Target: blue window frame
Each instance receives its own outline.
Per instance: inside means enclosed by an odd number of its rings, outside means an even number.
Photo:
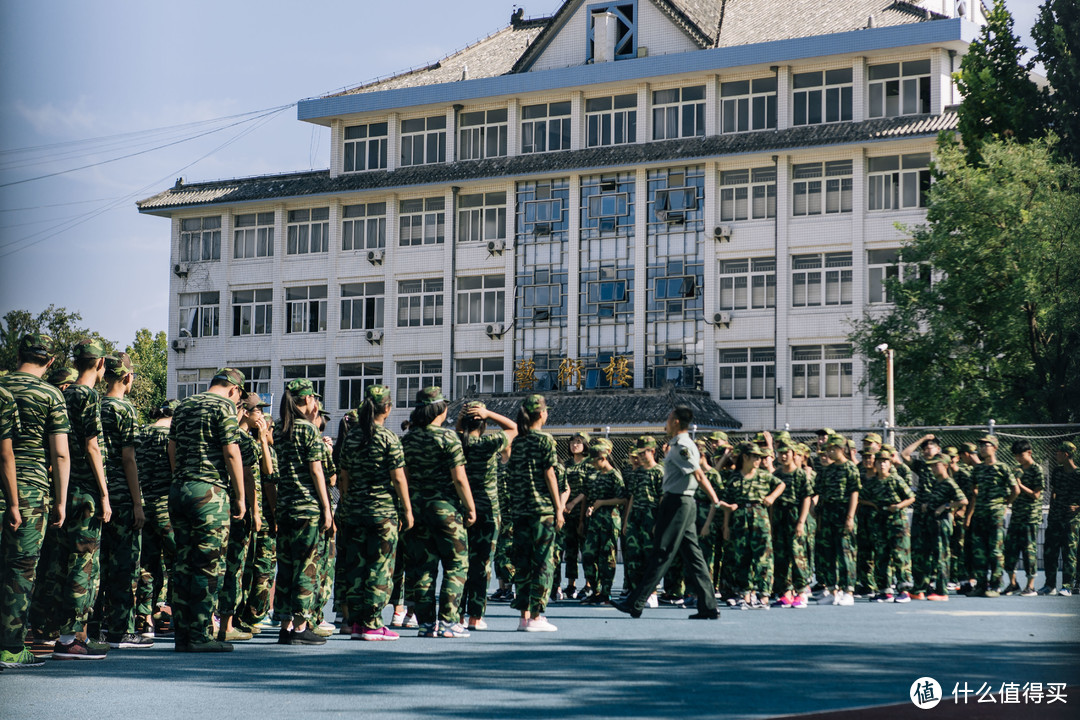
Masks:
[[[593,4],[588,6],[587,33],[587,62],[592,62],[594,58],[593,51],[593,17],[598,14],[608,12],[614,15],[618,22],[614,59],[619,60],[628,59],[637,57],[637,0],[627,1],[627,0]]]

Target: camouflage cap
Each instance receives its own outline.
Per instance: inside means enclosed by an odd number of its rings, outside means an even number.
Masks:
[[[106,356],[107,352],[102,341],[96,338],[83,338],[76,343],[72,350],[72,355],[74,360],[85,359],[98,359]]]
[[[835,430],[831,428],[823,428],[816,431],[816,435],[830,437],[836,434]]]
[[[773,436],[774,440],[774,444],[780,443],[784,443],[790,445],[793,441],[790,432],[784,430],[778,432]]]
[[[655,450],[657,447],[656,439],[652,436],[648,435],[642,435],[637,438],[636,445],[638,449],[650,449]]]
[[[825,445],[826,448],[838,447],[842,449],[847,449],[848,445],[848,441],[844,436],[836,434],[829,435]]]
[[[951,458],[956,458],[959,456],[959,452],[958,448],[950,446],[950,447],[945,448],[945,453]]]
[[[883,441],[882,436],[877,433],[869,433],[865,435],[862,441],[864,445],[875,443],[881,445]]]
[[[642,449],[640,448],[636,448],[629,451],[628,456],[630,458],[635,458],[639,457]]]
[[[531,394],[522,401],[522,407],[530,414],[535,413],[547,407],[545,398],[541,395],[537,394]]]
[[[774,449],[777,454],[787,452],[797,452],[797,447],[794,445],[787,442],[778,442]]]
[[[61,366],[52,370],[48,377],[48,382],[57,387],[66,384],[74,383],[78,380],[79,374],[75,369],[69,366]]]
[[[1000,447],[999,446],[999,441],[997,437],[993,435],[987,434],[982,437],[978,442],[980,444],[989,444],[996,448]]]
[[[810,447],[804,443],[798,443],[795,447],[796,451],[801,455],[808,457],[812,452]]]
[[[389,387],[384,385],[375,384],[368,386],[365,390],[365,399],[371,400],[374,405],[383,406],[391,402],[391,392]]]
[[[888,461],[893,462],[894,458],[893,453],[889,452],[879,452],[873,455],[875,462]]]
[[[951,463],[952,459],[951,457],[944,453],[940,453],[933,457],[925,460],[924,462],[929,465],[939,464],[943,464],[947,465]]]
[[[724,431],[713,431],[706,437],[711,441],[722,445],[726,445],[730,444],[728,436]]]
[[[127,353],[122,352],[115,355],[109,355],[105,357],[105,368],[107,376],[115,378],[122,378],[129,374],[134,372],[134,368],[130,358]]]
[[[344,418],[348,424],[353,425],[359,422],[359,414],[357,409],[353,409],[346,414]]]
[[[41,333],[26,333],[20,340],[18,352],[21,354],[43,357],[48,357],[56,354],[56,348],[55,341],[48,335]]]
[[[736,448],[736,452],[743,455],[749,455],[761,457],[767,457],[768,455],[766,449],[761,447],[753,442],[740,442]]]
[[[886,443],[881,445],[880,453],[886,453],[891,456],[896,454],[896,450],[894,446]]]
[[[1077,449],[1076,445],[1072,442],[1068,441],[1063,441],[1056,450],[1063,453],[1064,453],[1071,457],[1075,455]]]
[[[759,432],[755,434],[752,442],[759,444],[763,444],[767,443],[766,437],[764,432]]]
[[[613,448],[612,444],[608,439],[600,437],[592,441],[588,447],[590,457],[596,458],[610,455]]]
[[[447,401],[441,391],[441,386],[429,386],[418,391],[416,398],[416,404],[419,406],[427,406]]]
[[[159,406],[159,410],[166,412],[173,413],[179,407],[180,403],[178,400],[173,399],[166,401]]]
[[[484,402],[476,400],[466,402],[463,406],[463,410],[478,409],[486,409],[486,405]]]
[[[975,443],[969,442],[965,442],[960,445],[960,451],[973,454],[977,454],[977,447]]]
[[[242,388],[246,381],[245,375],[240,371],[234,368],[225,367],[218,370],[212,379],[214,381],[223,381],[236,386]]]
[[[330,413],[323,409],[320,409],[319,414],[322,417],[327,420],[331,419],[330,418]]]
[[[582,431],[571,436],[570,439],[572,441],[579,438],[586,447],[590,444],[590,436],[588,432]]]
[[[311,380],[306,378],[296,378],[287,383],[286,388],[290,395],[296,398],[311,396],[318,398],[320,396],[316,392],[313,384]]]

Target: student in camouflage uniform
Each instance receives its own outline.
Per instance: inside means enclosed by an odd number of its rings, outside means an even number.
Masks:
[[[437,385],[418,391],[415,407],[410,417],[410,429],[402,441],[406,462],[406,472],[416,524],[406,542],[406,600],[413,605],[420,627],[418,634],[423,637],[460,638],[469,636],[469,632],[459,621],[468,561],[467,530],[476,520],[476,508],[464,467],[465,460],[460,440],[454,431],[441,427],[446,418],[447,402]],[[441,564],[443,576],[436,607],[435,582]]]
[[[617,541],[621,528],[620,511],[626,506],[627,494],[621,473],[610,464],[612,445],[605,437],[592,441],[589,447],[589,457],[596,472],[587,479],[586,493],[588,505],[585,511],[586,520],[585,541],[583,548],[582,561],[587,580],[595,593],[582,602],[588,604],[604,604],[609,602],[617,564]]]
[[[798,450],[792,444],[777,444],[778,464],[773,474],[785,487],[773,506],[771,522],[773,535],[774,565],[774,580],[773,591],[777,598],[773,605],[804,609],[808,606],[801,595],[811,582],[807,558],[807,524],[815,491],[813,482],[799,465]]]
[[[22,336],[19,345],[16,371],[0,377],[0,386],[10,393],[18,407],[19,431],[12,445],[16,469],[16,490],[9,513],[5,507],[5,522],[0,539],[0,668],[39,667],[43,661],[33,656],[23,645],[28,611],[36,578],[39,557],[47,524],[59,529],[65,522],[69,463],[68,436],[69,422],[64,398],[60,391],[42,380],[52,363],[56,345],[49,336],[37,332]],[[20,522],[15,524],[16,506]]]
[[[511,512],[514,518],[515,532],[514,553],[517,591],[512,606],[520,612],[519,632],[550,632],[558,630],[544,615],[554,579],[554,549],[556,534],[563,524],[565,498],[557,476],[558,461],[554,437],[541,430],[548,417],[546,402],[543,396],[534,394],[525,398],[517,416],[517,436],[513,442],[508,469]]]
[[[565,508],[566,520],[560,533],[561,557],[565,562],[565,575],[567,584],[563,592],[565,599],[575,599],[578,595],[575,585],[578,578],[578,559],[584,540],[582,531],[585,503],[584,490],[587,478],[593,471],[587,457],[587,449],[590,439],[588,432],[579,432],[570,438],[569,443],[570,458],[566,467],[566,476],[570,491],[570,499]],[[585,588],[589,587],[586,582]]]
[[[339,481],[343,496],[337,510],[337,523],[344,532],[340,567],[345,569],[345,596],[342,601],[351,625],[352,639],[372,641],[394,641],[399,635],[382,624],[382,612],[390,597],[400,530],[407,530],[413,526],[413,516],[405,470],[405,459],[401,443],[395,434],[385,428],[385,421],[393,408],[390,389],[382,385],[372,385],[365,389],[365,398],[358,411],[356,424],[350,429],[341,447]]]
[[[262,418],[263,426],[260,430],[260,441],[265,438],[266,444],[261,485],[257,485],[257,496],[250,511],[260,513],[261,529],[254,533],[244,568],[244,583],[247,600],[242,616],[242,621],[247,628],[263,627],[270,621],[271,597],[277,566],[276,540],[277,534],[274,513],[279,463],[273,443],[273,420],[259,411],[255,411]]]
[[[1071,596],[1075,589],[1077,578],[1078,547],[1080,543],[1080,472],[1077,465],[1077,448],[1074,443],[1066,441],[1059,446],[1056,452],[1057,465],[1052,470],[1050,481],[1052,492],[1050,501],[1044,545],[1045,583],[1039,594]],[[1056,586],[1059,555],[1062,560],[1062,583],[1059,591]]]
[[[772,531],[768,510],[785,489],[784,483],[775,476],[760,467],[768,451],[755,443],[741,443],[736,449],[736,470],[729,471],[725,479],[725,496],[721,499],[735,508],[725,507],[723,533],[732,554],[726,560],[733,565],[735,587],[742,596],[739,609],[766,608],[773,583]]]
[[[498,581],[498,589],[488,599],[507,602],[514,599],[513,587],[515,571],[512,555],[512,551],[514,532],[512,516],[507,512],[501,519],[500,529],[493,561],[493,568]],[[497,477],[500,508],[509,508],[508,471],[508,459],[502,455],[498,466]]]
[[[337,549],[337,527],[332,526],[331,531],[320,535],[317,549],[318,567],[318,580],[313,623],[313,629],[316,634],[325,637],[331,636],[335,628],[333,624],[325,621],[325,607],[331,600],[336,563]],[[340,495],[337,486],[337,469],[334,457],[334,444],[332,438],[324,434],[320,436],[323,443],[323,455],[322,460],[326,487],[332,513],[336,511],[336,505]],[[324,432],[330,418],[329,413],[324,410],[320,404],[320,410],[315,419],[316,428],[320,433]]]
[[[833,588],[833,605],[850,606],[854,604],[853,594],[856,577],[856,526],[855,515],[860,489],[859,468],[847,458],[847,441],[843,436],[832,435],[824,446],[829,458],[828,464],[824,463],[816,482],[816,488],[819,494],[817,547],[817,571],[824,586]]]
[[[876,508],[860,503],[857,510],[857,573],[856,594],[872,596],[877,595],[876,577],[874,565],[874,555],[875,529],[878,525]],[[864,484],[875,472],[875,456],[879,451],[883,441],[879,433],[868,433],[863,439],[859,467],[860,483]]]
[[[279,476],[276,502],[278,571],[274,605],[277,614],[282,620],[277,643],[289,645],[321,645],[327,641],[314,631],[320,580],[319,571],[319,553],[320,537],[332,531],[333,519],[324,472],[326,449],[315,423],[319,413],[318,397],[310,380],[302,378],[289,381],[282,401],[280,421],[274,444],[279,455]]]
[[[811,462],[811,448],[804,443],[798,443],[795,447],[799,467],[806,474],[808,481],[815,486],[815,493],[812,498],[810,511],[806,520],[806,533],[805,540],[808,577],[815,577],[815,554],[817,530],[816,509],[818,498],[816,491],[817,474],[814,469]],[[806,602],[808,594],[804,592],[802,601]]]
[[[639,461],[639,468],[627,485],[629,497],[623,531],[625,535],[624,570],[625,584],[628,589],[637,586],[642,580],[646,561],[652,551],[652,535],[655,524],[655,514],[660,500],[664,469],[655,460],[657,442],[653,436],[640,436],[636,442]],[[656,607],[655,593],[651,593],[647,601],[648,606]]]
[[[1006,506],[1018,496],[1020,491],[1010,469],[1005,465],[996,461],[998,442],[997,436],[987,435],[978,441],[981,463],[973,470],[973,488],[976,498],[973,509],[969,509],[973,546],[972,557],[977,584],[971,596],[998,597],[1004,565],[1004,517]]]
[[[699,485],[693,496],[697,507],[696,527],[699,537],[699,544],[703,557],[711,571],[715,566],[717,547],[723,543],[721,527],[722,523],[716,517],[716,507],[709,496],[703,484]],[[708,446],[704,441],[698,441],[700,467],[706,478],[707,484],[712,486],[717,497],[722,496],[724,483],[718,471],[709,464],[708,457]],[[715,589],[718,578],[710,572],[710,578]],[[691,598],[684,597],[684,604]]]
[[[959,585],[960,593],[971,587],[968,581],[972,578],[970,544],[967,540],[969,529],[966,521],[967,515],[966,509],[957,512],[954,522],[951,551],[952,557],[951,579]],[[975,500],[973,491],[973,467],[978,464],[978,453],[974,443],[966,442],[959,445],[957,461],[953,466],[953,478],[958,486],[972,504]]]
[[[910,547],[910,533],[906,509],[915,502],[915,494],[907,483],[894,469],[897,454],[893,446],[885,444],[875,456],[875,473],[863,483],[859,503],[871,503],[876,511],[875,540],[872,550],[874,554],[875,582],[879,592],[871,599],[876,602],[887,602],[906,603],[912,600],[908,591],[912,585],[912,577]]]
[[[19,412],[14,398],[8,390],[0,386],[0,508],[3,516],[2,520],[4,527],[10,527],[14,532],[21,525],[22,521],[19,509],[14,443],[19,431]]]
[[[466,612],[469,616],[468,625],[469,630],[484,630],[487,626],[483,618],[486,611],[487,593],[491,571],[491,565],[498,539],[502,513],[498,495],[498,465],[500,456],[511,444],[519,431],[513,420],[487,409],[483,402],[471,401],[464,404],[457,422],[457,431],[462,440],[466,475],[472,492],[478,519],[468,530],[468,573],[464,589],[463,618]],[[489,419],[502,429],[490,434],[485,433]]]
[[[1004,550],[1005,569],[1009,574],[1010,582],[1004,593],[1008,595],[1018,593],[1024,596],[1036,596],[1035,575],[1038,569],[1037,558],[1038,532],[1042,522],[1042,496],[1046,484],[1043,469],[1033,461],[1031,443],[1026,440],[1018,440],[1011,446],[1011,451],[1020,467],[1020,476],[1017,481],[1020,493],[1012,505],[1012,512],[1006,536]],[[1022,591],[1016,581],[1016,565],[1021,554],[1024,561],[1024,569],[1027,579],[1026,588]]]
[[[171,579],[172,618],[176,652],[231,652],[232,644],[213,639],[213,616],[217,608],[219,582],[223,573],[230,520],[242,518],[246,510],[236,410],[245,380],[241,371],[224,367],[215,374],[207,391],[187,398],[176,409],[170,429],[168,451],[174,481],[170,489],[169,512],[176,543],[176,558]]]
[[[927,461],[933,474],[928,483],[921,484],[915,502],[920,514],[927,519],[918,530],[924,534],[919,544],[925,554],[916,561],[914,579],[916,592],[913,598],[922,599],[923,594],[928,601],[948,601],[947,587],[950,565],[949,552],[954,510],[967,505],[967,499],[949,475],[948,470],[951,460],[947,454],[940,453]]]
[[[175,560],[175,539],[168,509],[168,502],[172,479],[167,450],[172,417],[179,404],[177,400],[169,400],[152,412],[150,425],[141,428],[136,456],[144,507],[143,546],[140,560],[144,577],[149,575],[149,587],[144,591],[151,599],[151,611],[157,614],[149,628],[156,635],[167,620],[158,609],[169,602],[169,579]]]

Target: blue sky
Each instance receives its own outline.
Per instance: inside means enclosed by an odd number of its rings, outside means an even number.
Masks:
[[[413,0],[406,4],[352,0],[233,2],[192,0],[182,3],[50,0],[42,3],[7,0],[0,2],[0,185],[67,170],[174,141],[195,126],[148,136],[130,134],[278,107],[431,62],[508,24],[514,4],[505,0]],[[124,346],[140,327],[167,330],[169,266],[169,225],[166,219],[139,215],[133,202],[171,186],[178,175],[191,182],[329,167],[329,130],[296,120],[296,108],[290,108],[254,128],[248,123],[133,157],[43,179],[0,187],[0,316],[14,308],[38,312],[53,303],[82,313],[85,324]],[[1038,8],[1037,0],[1008,0],[1025,43]],[[561,4],[558,0],[524,1],[526,16],[550,15]],[[80,142],[122,135],[107,142]]]

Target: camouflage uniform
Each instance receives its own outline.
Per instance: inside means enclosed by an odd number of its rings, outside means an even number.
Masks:
[[[276,451],[273,445],[268,445],[273,473],[269,476],[264,476],[262,483],[256,486],[256,498],[254,503],[248,507],[251,512],[260,512],[262,521],[261,529],[253,535],[244,569],[244,584],[247,601],[242,617],[243,621],[248,624],[256,624],[271,611],[271,590],[273,586],[277,564],[276,542],[277,534],[273,519],[272,509],[267,504],[266,486],[276,487],[279,465]]]
[[[511,606],[520,611],[526,611],[534,618],[544,613],[551,591],[554,574],[555,508],[546,480],[546,470],[557,465],[556,441],[550,434],[538,431],[531,431],[514,439],[508,470],[509,476],[508,484],[510,507],[515,529],[513,552],[517,591]]]
[[[168,438],[175,446],[175,471],[169,497],[169,512],[176,544],[176,557],[171,580],[173,625],[177,644],[204,643],[212,640],[212,617],[216,611],[220,578],[223,574],[230,519],[228,491],[229,479],[223,447],[239,443],[239,431],[235,404],[227,398],[208,392],[187,398],[176,410]]]
[[[977,496],[969,537],[973,545],[972,556],[974,573],[980,589],[998,590],[1004,568],[1004,517],[1007,499],[1017,483],[1007,465],[997,462],[991,464],[984,462],[973,469],[973,483]],[[989,586],[986,578],[989,571]]]
[[[450,626],[460,620],[460,608],[468,567],[468,541],[461,504],[451,477],[451,469],[464,465],[465,461],[460,440],[454,431],[429,425],[422,428],[412,427],[402,440],[408,470],[410,498],[416,524],[406,539],[406,598],[413,606],[418,622],[428,624],[438,621]],[[436,618],[436,597],[435,582],[441,563],[443,577],[438,596],[438,618]]]
[[[966,507],[958,511],[954,521],[951,548],[952,563],[951,576],[954,581],[967,580],[972,576],[970,557],[970,544],[967,540],[969,529],[965,523]],[[975,501],[972,491],[973,475],[971,466],[961,463],[955,472],[954,479],[958,486],[971,503]]]
[[[349,475],[348,488],[339,505],[337,513],[339,527],[344,533],[342,564],[345,572],[343,605],[350,620],[365,629],[379,629],[382,625],[382,611],[390,598],[399,539],[399,507],[395,489],[391,480],[391,471],[405,467],[405,459],[401,443],[394,433],[381,426],[377,426],[369,439],[358,428],[353,428],[346,437],[340,452],[341,468]]]
[[[596,509],[586,518],[585,539],[582,556],[586,579],[597,594],[606,596],[610,594],[617,566],[617,542],[621,528],[621,516],[617,506],[605,506]],[[591,505],[594,501],[626,497],[626,489],[620,472],[614,468],[610,471],[594,473],[588,477],[585,502]]]
[[[1004,547],[1005,573],[1014,573],[1019,557],[1023,557],[1025,574],[1029,578],[1033,578],[1038,569],[1037,558],[1038,532],[1043,520],[1043,506],[1041,498],[1034,498],[1026,493],[1022,492],[1012,504],[1012,511],[1007,531]],[[1019,480],[1022,485],[1038,494],[1045,489],[1045,475],[1039,464],[1033,464],[1023,471]]]
[[[646,561],[653,548],[653,532],[655,525],[655,516],[661,496],[661,488],[663,480],[663,467],[659,463],[648,469],[641,468],[631,477],[627,479],[627,490],[633,501],[626,532],[624,562],[625,586],[635,588],[642,578]]]
[[[498,477],[499,455],[507,446],[507,434],[501,430],[494,433],[478,436],[466,436],[462,439],[466,473],[474,500],[477,517],[476,522],[467,529],[468,541],[468,573],[464,589],[464,612],[473,617],[481,617],[485,614],[492,559],[495,553],[502,513],[498,493]]]
[[[875,540],[873,544],[875,580],[874,585],[878,591],[884,592],[893,587],[899,590],[909,589],[912,585],[910,534],[906,509],[900,509],[889,512],[886,508],[914,498],[915,494],[905,480],[897,472],[891,472],[887,478],[882,479],[875,474],[864,483],[860,497],[874,502],[878,507],[874,529]]]
[[[141,429],[137,454],[140,484],[144,503],[146,521],[143,528],[142,568],[151,578],[150,596],[154,605],[168,604],[169,594],[169,580],[175,560],[176,545],[168,507],[172,476],[167,453],[169,426],[152,425]]]
[[[772,524],[774,559],[774,594],[779,596],[789,591],[801,592],[810,582],[811,578],[807,555],[807,541],[810,535],[809,512],[802,537],[796,535],[796,528],[804,499],[813,497],[815,493],[813,481],[802,468],[796,468],[791,474],[777,470],[774,474],[786,487],[772,507]]]
[[[233,615],[239,618],[242,608],[246,605],[245,587],[243,583],[243,567],[247,554],[253,527],[252,513],[257,512],[255,499],[245,498],[245,505],[248,505],[248,512],[239,521],[230,517],[229,534],[226,549],[225,572],[220,585],[218,600],[218,614],[223,619]],[[243,469],[252,473],[256,488],[261,482],[261,448],[259,442],[248,432],[241,429],[239,435],[239,444]]]
[[[568,584],[576,582],[579,576],[578,571],[578,562],[584,540],[583,534],[579,533],[579,525],[577,520],[584,506],[580,503],[574,508],[572,516],[567,518],[560,535],[560,547],[559,554],[565,565],[565,578]],[[566,467],[567,482],[570,490],[569,497],[570,501],[584,493],[586,480],[592,469],[588,459],[584,459],[580,462],[571,464]]]
[[[331,599],[335,573],[337,550],[337,538],[328,533],[320,533],[317,551],[318,555],[318,576],[319,580],[316,601],[314,622],[319,625],[324,619],[325,607]],[[337,470],[331,450],[324,441],[322,461],[327,492],[332,511],[336,509],[335,504],[336,487],[331,484],[331,479],[336,476]]]
[[[734,590],[743,593],[754,592],[767,596],[771,591],[773,583],[773,561],[772,534],[768,508],[762,501],[782,482],[768,471],[758,468],[747,478],[738,470],[727,471],[725,478],[725,502],[738,504],[738,509],[732,512],[729,522],[729,548],[732,554],[725,559],[732,565]]]
[[[878,589],[876,581],[874,543],[876,538],[875,531],[879,524],[878,511],[872,507],[860,504],[856,508],[857,528],[856,540],[857,552],[857,576],[856,585],[860,590],[864,589],[874,594]],[[865,485],[868,479],[874,475],[873,462],[869,468],[864,461],[858,464],[861,485]]]
[[[714,513],[713,521],[708,532],[705,536],[701,535],[713,504],[703,486],[699,485],[694,494],[697,514],[696,513],[695,527],[699,535],[699,545],[703,558],[710,570],[710,578],[715,586],[717,578],[712,574],[716,553],[716,548],[722,541],[722,529],[721,518]],[[719,497],[723,483],[718,472],[711,467],[703,472]],[[662,474],[659,482],[662,483]]]
[[[1080,545],[1080,510],[1074,511],[1069,508],[1080,504],[1080,470],[1069,470],[1062,466],[1057,466],[1052,470],[1050,482],[1053,493],[1051,497],[1044,544],[1044,566],[1047,586],[1056,587],[1059,553],[1062,557],[1062,580],[1061,587],[1072,588],[1077,580],[1078,545]],[[1075,458],[1075,446],[1071,451]]]
[[[815,484],[819,494],[817,541],[817,567],[818,579],[827,586],[837,587],[847,592],[853,592],[856,579],[856,533],[845,528],[849,499],[852,493],[861,491],[858,467],[849,461],[833,462],[823,467]]]
[[[493,562],[495,575],[504,585],[508,586],[514,583],[515,569],[512,554],[514,532],[513,517],[508,513],[502,513],[498,538]],[[509,508],[508,469],[508,463],[499,462],[497,476],[500,508]]]
[[[49,473],[49,436],[69,434],[69,422],[65,403],[60,391],[31,374],[23,372],[12,372],[0,378],[0,386],[9,391],[18,408],[20,430],[13,443],[16,466],[16,480],[22,524],[14,532],[4,521],[0,542],[0,650],[16,653],[22,652],[28,610],[36,578],[37,566],[52,503],[52,485]],[[47,345],[51,351],[51,339]]]
[[[952,512],[947,509],[939,516],[935,516],[935,510],[942,505],[967,499],[951,477],[941,478],[936,477],[924,478],[916,495],[916,506],[922,519],[918,531],[923,536],[919,538],[920,556],[913,555],[914,575],[914,588],[916,592],[929,592],[939,595],[947,595],[946,586],[949,580],[950,562],[950,542],[953,523]],[[913,534],[916,532],[913,519]]]

